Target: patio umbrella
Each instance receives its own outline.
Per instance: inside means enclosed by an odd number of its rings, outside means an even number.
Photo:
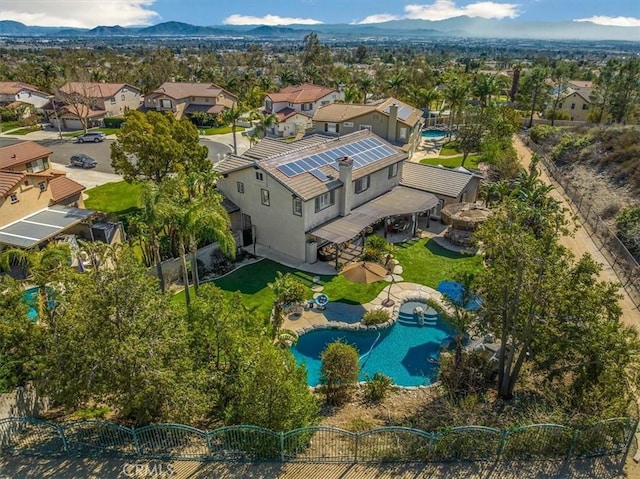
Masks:
[[[343,276],[351,281],[361,283],[370,283],[382,280],[387,276],[388,272],[384,267],[376,263],[370,262],[355,262],[347,265],[342,269],[341,273]]]

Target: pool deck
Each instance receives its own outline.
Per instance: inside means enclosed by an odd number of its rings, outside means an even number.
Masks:
[[[290,313],[283,322],[282,328],[294,331],[300,335],[313,330],[330,328],[352,330],[365,329],[364,325],[360,327],[362,317],[366,311],[385,309],[391,314],[394,309],[409,299],[420,298],[424,300],[428,299],[441,300],[443,295],[432,288],[415,283],[407,282],[390,283],[371,301],[361,305],[353,305],[337,302],[330,302],[323,310],[305,307],[302,311]],[[386,308],[382,303],[388,298],[394,300],[394,304]]]

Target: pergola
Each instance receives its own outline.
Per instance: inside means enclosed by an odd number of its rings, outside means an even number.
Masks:
[[[439,200],[432,194],[403,186],[397,186],[390,191],[354,209],[346,216],[332,220],[310,231],[310,234],[334,244],[336,249],[336,269],[338,264],[339,249],[340,245],[354,238],[361,233],[364,229],[378,221],[392,216],[414,214],[430,210],[439,204]]]

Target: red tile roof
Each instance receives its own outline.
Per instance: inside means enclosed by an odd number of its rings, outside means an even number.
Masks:
[[[305,103],[316,101],[332,93],[337,92],[337,90],[335,89],[313,84],[303,84],[295,86],[289,86],[282,89],[277,93],[269,93],[268,97],[274,102]]]
[[[46,96],[46,93],[42,92],[36,87],[30,84],[22,82],[13,82],[9,81],[7,82],[0,82],[0,94],[10,94],[14,95],[18,93],[23,90],[29,90],[41,93]]]
[[[8,146],[0,148],[0,169],[5,169],[34,160],[46,157],[52,154],[52,151],[34,142],[29,141],[25,141]]]
[[[49,185],[52,196],[52,200],[55,204],[60,201],[83,191],[86,187],[65,176],[59,176],[49,181]]]
[[[15,186],[19,184],[26,175],[25,173],[21,172],[15,172],[3,170],[0,170],[0,197],[5,198]]]

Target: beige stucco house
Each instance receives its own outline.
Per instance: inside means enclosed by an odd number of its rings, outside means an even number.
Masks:
[[[21,82],[0,82],[0,105],[4,106],[8,106],[17,102],[30,105],[36,110],[40,110],[49,103],[50,95],[37,89],[35,86]]]
[[[59,88],[61,98],[72,98],[76,96],[86,99],[90,99],[90,102],[80,101],[81,104],[89,105],[94,110],[100,110],[104,111],[106,116],[112,117],[122,116],[126,110],[130,109],[134,110],[139,108],[142,102],[142,98],[141,91],[137,88],[125,83],[108,83],[70,82]],[[71,105],[74,102],[66,102]]]
[[[36,246],[63,232],[77,231],[88,228],[82,223],[95,212],[83,209],[82,191],[86,188],[65,175],[66,173],[52,169],[50,165],[51,150],[33,142],[27,141],[0,148],[0,248],[8,246],[21,247],[31,247]]]
[[[580,121],[584,122],[588,121],[589,109],[591,103],[589,97],[589,96],[585,90],[579,90],[575,91],[571,91],[562,97],[561,101],[558,105],[558,111],[563,112],[569,116],[569,120],[574,121]]]
[[[269,133],[275,136],[287,138],[311,129],[313,125],[312,119],[315,113],[320,107],[344,100],[344,92],[337,89],[307,83],[283,88],[278,92],[268,93],[265,98],[263,108],[266,113],[275,114],[278,119],[278,125],[274,126]]]
[[[313,117],[314,132],[335,135],[342,135],[365,129],[369,130],[393,144],[399,146],[411,156],[420,143],[422,130],[424,122],[422,111],[394,98],[390,98],[371,104],[350,104],[338,103],[320,107]]]
[[[254,242],[302,261],[315,262],[319,248],[329,244],[338,248],[343,244],[356,237],[371,225],[397,215],[413,216],[430,211],[440,203],[436,196],[419,188],[403,185],[401,181],[407,153],[365,129],[336,138],[315,135],[289,143],[267,138],[240,156],[231,155],[214,167],[222,176],[218,182],[218,189],[239,210],[232,214],[232,226],[240,239],[240,246],[246,246]]]
[[[179,119],[200,112],[216,115],[235,106],[238,100],[237,96],[214,84],[210,83],[165,82],[161,86],[145,96],[144,106],[147,110],[164,111],[170,111]]]

